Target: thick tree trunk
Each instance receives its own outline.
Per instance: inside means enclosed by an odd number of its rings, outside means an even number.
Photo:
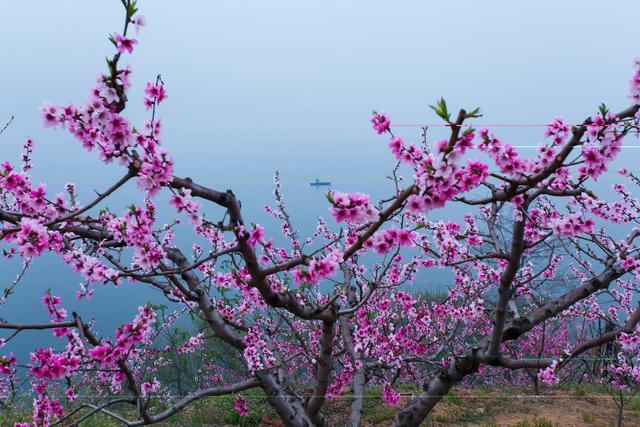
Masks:
[[[540,395],[540,391],[539,380],[537,376],[537,375],[532,377],[534,389],[534,394],[537,395],[535,396]]]
[[[307,407],[307,412],[317,426],[325,426],[327,422],[320,413],[320,410],[325,401],[326,391],[328,387],[333,362],[332,357],[334,336],[335,322],[323,322],[322,327],[322,336],[320,344],[320,353],[317,359],[316,384],[313,395],[308,402]]]
[[[415,398],[396,415],[393,421],[392,427],[418,427],[424,419],[435,406],[450,390],[456,383],[474,370],[476,364],[469,358],[463,358],[453,363],[444,371],[435,376],[428,384],[425,390],[416,398]]]
[[[354,394],[351,406],[350,418],[346,426],[349,427],[356,427],[360,426],[363,410],[365,383],[365,370],[363,364],[355,373],[353,383],[353,394]]]
[[[622,392],[623,391],[619,391],[619,398],[617,406],[618,407],[617,426],[617,427],[621,427],[623,426],[624,418],[624,396]]]
[[[307,414],[301,400],[295,396],[292,395],[282,388],[271,374],[267,373],[255,374],[258,378],[270,404],[276,411],[284,423],[288,427],[312,427],[313,423]]]

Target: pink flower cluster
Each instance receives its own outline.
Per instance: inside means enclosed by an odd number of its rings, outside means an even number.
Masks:
[[[542,273],[542,277],[546,278],[547,279],[551,279],[555,277],[556,271],[558,265],[563,259],[563,257],[561,256],[554,255],[552,259],[547,268]]]
[[[8,357],[6,356],[0,356],[0,373],[8,376],[13,378],[14,372],[11,367],[17,365],[17,361],[13,353],[10,353]]]
[[[123,242],[134,249],[133,265],[145,269],[151,269],[157,266],[166,257],[166,253],[156,239],[152,228],[155,223],[155,207],[151,201],[147,200],[146,208],[142,208],[133,206],[121,217],[114,217],[106,214],[101,218],[116,241]]]
[[[529,159],[521,158],[515,148],[510,144],[501,141],[493,135],[490,135],[488,129],[483,129],[479,132],[482,142],[479,144],[478,149],[488,154],[493,160],[501,172],[509,176],[518,177],[524,176],[528,174],[534,174],[540,171],[552,161],[555,155],[554,151],[550,148],[543,145],[539,149],[539,159],[535,162]],[[551,130],[548,134],[559,135],[563,135],[561,131]],[[564,127],[560,124],[557,124],[553,127]]]
[[[134,45],[137,44],[137,40],[125,37],[116,33],[113,39],[116,46],[118,52],[121,53],[127,52],[132,54],[134,47]]]
[[[29,365],[29,375],[34,378],[51,379],[59,379],[73,374],[79,369],[81,360],[80,356],[69,352],[64,352],[60,354],[55,354],[51,348],[44,349],[40,347],[37,351],[30,353],[31,364]]]
[[[633,333],[629,333],[621,332],[619,339],[623,351],[632,352],[639,348],[640,348],[640,327],[636,327]]]
[[[580,212],[567,215],[558,217],[551,221],[551,224],[553,229],[553,233],[558,236],[566,236],[568,237],[575,236],[581,233],[591,233],[595,224],[593,220],[589,218],[583,218]]]
[[[238,395],[234,398],[233,402],[234,408],[237,413],[240,417],[244,417],[248,416],[248,409],[246,400],[240,395]]]
[[[636,58],[634,62],[634,66],[636,69],[636,71],[630,82],[630,96],[633,105],[640,105],[640,58]],[[640,111],[637,115],[637,118],[640,118]]]
[[[89,283],[96,282],[106,283],[110,281],[117,283],[118,277],[118,273],[116,270],[106,267],[99,259],[85,254],[79,250],[75,250],[66,252],[62,255],[62,259],[76,272],[82,275]]]
[[[558,360],[553,360],[550,366],[546,368],[539,371],[538,374],[538,378],[544,383],[550,385],[559,384],[560,380],[555,371],[558,364]]]
[[[562,144],[568,135],[570,131],[570,126],[565,122],[563,118],[557,117],[549,124],[546,130],[545,135],[546,138],[552,138],[554,147],[555,146]]]
[[[478,160],[469,160],[465,166],[461,165],[461,160],[466,151],[473,147],[474,132],[464,133],[451,147],[448,140],[442,140],[437,145],[437,153],[439,157],[428,154],[426,150],[411,144],[407,147],[400,138],[393,137],[389,145],[394,156],[402,162],[412,167],[415,172],[415,182],[420,191],[418,195],[414,194],[407,199],[407,209],[413,213],[420,213],[444,206],[446,202],[452,200],[459,194],[470,190],[481,184],[489,175],[487,166]]]
[[[42,184],[35,186],[31,183],[30,178],[24,169],[22,173],[15,170],[9,162],[3,162],[0,166],[0,194],[2,194],[3,204],[15,210],[23,215],[32,216],[41,216],[49,220],[54,219],[67,213],[68,206],[67,206],[64,198],[64,194],[60,193],[53,196],[47,195],[46,186]],[[50,238],[57,242],[62,241],[60,237],[50,235]],[[7,239],[12,241],[15,237],[15,233],[9,233]],[[39,249],[36,244],[33,248],[34,254],[39,250],[44,250],[42,247]],[[33,222],[32,224],[34,228],[38,228]]]
[[[145,92],[144,104],[147,110],[152,108],[155,105],[160,105],[161,102],[167,98],[166,90],[165,89],[164,84],[160,83],[155,85],[150,82],[147,82]]]
[[[203,333],[199,333],[191,337],[187,340],[179,347],[176,349],[176,353],[181,354],[194,353],[197,351],[203,350],[205,346],[204,335]]]
[[[51,425],[51,419],[56,420],[60,420],[64,414],[64,409],[59,400],[49,397],[46,393],[47,382],[46,381],[36,386],[36,390],[38,398],[33,400],[33,407],[32,414],[33,422],[32,426],[40,426],[47,427]]]
[[[400,395],[396,391],[392,389],[390,384],[386,381],[383,385],[382,398],[383,402],[389,406],[394,406],[400,403]]]
[[[247,242],[250,246],[254,247],[258,244],[264,244],[264,228],[257,224],[254,224],[252,229],[249,231],[248,235]]]
[[[384,133],[388,131],[391,123],[389,118],[383,113],[379,114],[375,112],[371,120],[370,120],[373,125],[373,128],[380,134]]]
[[[43,298],[42,303],[46,308],[53,322],[60,322],[64,321],[67,316],[67,312],[66,309],[57,306],[62,302],[59,296],[53,296],[47,292]],[[54,328],[54,335],[59,338],[64,336],[68,333],[68,328]]]
[[[620,132],[614,131],[612,125],[615,125],[618,121],[617,117],[610,113],[604,116],[600,113],[591,117],[591,122],[587,127],[587,136],[588,142],[583,145],[582,152],[582,157],[584,161],[584,165],[580,166],[578,176],[581,180],[588,177],[595,180],[603,173],[607,170],[606,164],[614,159],[621,150],[624,134]]]
[[[88,102],[80,107],[46,103],[39,109],[46,127],[60,126],[66,129],[90,151],[96,148],[103,162],[108,163],[116,159],[125,166],[133,165],[137,168],[138,185],[151,195],[155,195],[161,186],[172,180],[173,164],[166,151],[159,146],[159,121],[151,122],[145,126],[151,132],[148,136],[135,131],[125,118],[116,112],[120,96],[114,86],[125,92],[130,85],[128,78],[130,70],[124,69],[118,71],[118,81],[113,83],[107,76],[100,76]],[[120,46],[128,46],[124,38]],[[161,92],[156,95],[166,97]]]
[[[640,260],[632,256],[627,256],[626,258],[622,260],[621,264],[621,268],[622,268],[626,271],[630,271],[634,270],[639,267],[640,267]]]
[[[389,252],[394,248],[400,246],[414,246],[414,241],[417,237],[416,232],[406,229],[400,229],[395,227],[391,227],[383,231],[378,232],[371,238],[366,241],[364,245],[365,248],[372,248],[377,254],[385,254]]]
[[[169,203],[173,205],[178,213],[185,212],[189,215],[189,218],[192,223],[196,225],[201,225],[202,219],[198,212],[200,204],[192,199],[191,190],[182,188],[175,194],[170,198]]]
[[[330,212],[337,222],[355,222],[362,223],[377,220],[379,215],[377,211],[372,205],[369,196],[359,193],[349,193],[333,192],[328,195],[329,200],[333,206],[330,210]]]
[[[243,344],[245,345],[244,356],[248,368],[250,372],[254,372],[271,367],[275,364],[276,360],[272,352],[268,347],[266,342],[262,337],[260,330],[254,327],[249,329],[243,340]]]
[[[148,306],[144,306],[138,308],[138,314],[132,322],[124,325],[117,329],[115,333],[116,340],[113,344],[105,340],[101,344],[96,346],[89,351],[89,356],[94,360],[102,367],[113,367],[117,362],[126,358],[137,344],[146,342],[153,336],[153,324],[156,318],[155,312]]]
[[[458,164],[459,160],[458,156],[449,154],[442,161],[433,174],[425,170],[420,172],[416,177],[421,189],[423,189],[423,194],[420,202],[422,211],[426,211],[444,206],[446,202],[452,200],[459,194],[470,190],[476,187],[486,180],[488,176],[488,166],[479,161],[475,160],[469,160],[465,168]],[[412,196],[414,204],[417,196]]]
[[[294,270],[293,275],[294,281],[296,284],[307,283],[315,285],[319,283],[324,278],[333,276],[336,272],[339,266],[336,254],[332,254],[325,258],[314,258],[309,261],[308,269],[301,268]]]
[[[39,256],[43,251],[48,250],[52,242],[52,238],[60,239],[59,233],[50,233],[42,223],[36,219],[26,218],[22,218],[20,225],[20,230],[15,237],[15,241],[19,248],[20,252],[23,257],[30,257]]]
[[[160,385],[159,381],[155,378],[152,379],[154,380],[147,382],[143,382],[140,387],[143,396],[147,396],[156,391],[159,389]]]

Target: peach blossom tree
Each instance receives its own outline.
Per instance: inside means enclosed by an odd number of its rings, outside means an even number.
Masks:
[[[369,387],[381,388],[384,403],[398,408],[393,426],[418,426],[454,385],[480,377],[494,377],[502,371],[530,373],[545,384],[557,383],[576,358],[608,343],[621,342],[628,358],[638,356],[640,345],[639,268],[640,201],[633,196],[640,182],[633,170],[608,171],[627,137],[640,129],[640,61],[631,83],[631,106],[616,113],[603,106],[582,123],[571,126],[558,117],[548,125],[543,144],[529,157],[487,130],[464,124],[480,113],[463,109],[452,115],[443,99],[432,107],[448,128],[448,139],[406,144],[387,115],[375,112],[371,121],[376,132],[389,140],[395,191],[376,203],[366,194],[330,191],[327,196],[330,219],[319,219],[315,233],[304,237],[293,227],[276,174],[273,205],[264,210],[280,223],[281,247],[260,224],[245,220],[238,196],[221,186],[181,177],[187,166],[176,164],[162,144],[161,105],[168,100],[166,86],[159,77],[146,84],[144,102],[149,119],[135,126],[126,115],[131,69],[121,64],[138,46],[131,30],[145,25],[134,0],[121,0],[125,12],[124,29],[110,36],[115,50],[84,104],[43,103],[40,111],[45,126],[62,130],[106,164],[118,163],[123,176],[91,200],[81,201],[74,183],[53,192],[31,179],[33,141],[27,140],[21,160],[0,164],[0,234],[4,257],[21,259],[26,267],[45,252],[54,253],[83,278],[77,298],[91,298],[95,285],[116,286],[124,281],[160,290],[171,309],[161,315],[157,307],[141,305],[135,318],[126,320],[111,334],[99,335],[89,313],[67,311],[55,288],[43,295],[41,309],[51,317],[46,323],[0,323],[3,347],[22,331],[36,330],[57,336],[59,345],[48,348],[35,347],[26,361],[7,353],[0,355],[0,394],[6,408],[24,380],[33,398],[32,419],[18,426],[79,422],[100,413],[128,426],[150,425],[172,417],[199,399],[230,394],[240,417],[251,411],[241,392],[259,388],[286,426],[329,425],[322,411],[327,401],[342,395],[350,398],[349,426],[362,425],[364,391]],[[176,393],[175,385],[160,381],[160,370],[199,355],[198,376],[191,379],[189,389]],[[436,269],[450,272],[452,279],[444,298],[434,301],[406,289]],[[185,312],[205,326],[179,342],[161,340]],[[137,196],[123,213],[108,209],[109,198],[131,180],[137,182]],[[444,206],[458,206],[466,213],[462,221],[435,219],[434,211]],[[610,320],[615,327],[604,333],[586,333],[583,325],[601,319]],[[597,195],[592,185],[605,174],[616,181],[608,195]],[[422,387],[422,392],[403,400],[397,390],[401,384]],[[185,250],[174,243],[176,233],[190,233],[194,246]],[[638,371],[627,364],[615,372],[638,381]],[[174,221],[158,224],[158,210],[173,212]],[[222,343],[228,352],[206,352],[210,343]],[[170,194],[170,206],[159,205],[159,193]],[[2,303],[12,304],[9,292]],[[233,367],[226,358],[241,361]]]

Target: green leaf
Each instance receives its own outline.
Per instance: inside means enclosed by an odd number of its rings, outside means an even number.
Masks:
[[[604,117],[608,112],[609,111],[607,107],[603,102],[599,107],[599,110],[602,116]]]
[[[439,99],[436,105],[437,106],[429,105],[429,106],[436,114],[448,123],[451,123],[450,115],[447,108],[446,102],[443,97]]]
[[[480,113],[480,108],[478,107],[472,111],[465,114],[465,119],[470,118],[475,118],[483,116]]]

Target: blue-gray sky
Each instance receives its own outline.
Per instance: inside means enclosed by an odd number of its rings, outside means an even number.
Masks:
[[[482,107],[488,122],[543,122],[561,114],[571,121],[580,120],[604,100],[614,108],[626,106],[632,59],[638,55],[640,3],[633,0],[612,2],[592,1],[481,2],[473,1],[333,1],[311,2],[287,1],[192,1],[140,0],[140,7],[148,22],[130,61],[134,69],[131,116],[139,122],[145,114],[140,102],[142,85],[160,72],[167,84],[170,98],[159,112],[165,121],[165,143],[177,160],[177,170],[229,186],[268,181],[276,167],[288,178],[305,180],[317,176],[350,181],[349,187],[380,178],[379,168],[389,166],[385,144],[371,132],[368,120],[371,109],[386,111],[397,122],[434,121],[427,105],[444,95],[451,106]],[[24,137],[33,136],[39,145],[36,159],[42,176],[59,180],[95,178],[96,157],[87,155],[63,133],[42,130],[35,110],[43,100],[83,102],[96,72],[104,70],[104,57],[112,51],[106,35],[121,30],[122,10],[118,0],[86,1],[39,1],[2,2],[0,49],[4,62],[0,89],[0,119],[15,114],[15,123],[2,139],[1,153],[13,154]],[[535,143],[540,133],[509,132],[514,143]]]
[[[260,207],[271,200],[273,171],[280,169],[293,213],[301,224],[327,212],[321,192],[310,191],[307,183],[317,177],[332,180],[338,189],[367,191],[381,196],[392,161],[383,138],[375,136],[368,122],[372,108],[388,113],[394,121],[408,123],[436,120],[427,105],[444,95],[452,108],[481,106],[486,122],[543,123],[560,114],[573,123],[593,113],[603,100],[615,110],[626,108],[632,59],[640,55],[639,1],[615,1],[439,1],[196,1],[140,0],[140,8],[149,25],[141,30],[134,55],[126,59],[134,68],[129,118],[139,124],[146,116],[141,102],[143,84],[161,73],[170,97],[158,112],[164,121],[164,142],[176,159],[176,171],[219,189],[233,188],[243,201],[250,220],[261,221]],[[36,139],[34,177],[56,192],[66,181],[76,181],[87,201],[92,190],[104,188],[122,171],[117,167],[102,167],[94,154],[88,154],[64,132],[43,129],[36,110],[43,100],[83,103],[98,71],[105,70],[104,58],[114,51],[106,36],[122,29],[122,9],[119,0],[4,1],[0,9],[0,51],[3,65],[0,83],[0,122],[14,114],[14,123],[0,138],[0,159],[16,160],[25,137]],[[542,138],[543,129],[505,129],[497,131],[516,145],[536,144]],[[57,265],[48,275],[31,275],[33,286],[46,289],[48,283],[67,281],[74,292],[76,283]],[[6,281],[18,271],[2,262],[0,266],[0,280]],[[623,161],[633,166],[640,149],[626,149]],[[418,139],[418,129],[405,129],[406,140]],[[125,191],[115,198],[124,203],[131,192]]]

